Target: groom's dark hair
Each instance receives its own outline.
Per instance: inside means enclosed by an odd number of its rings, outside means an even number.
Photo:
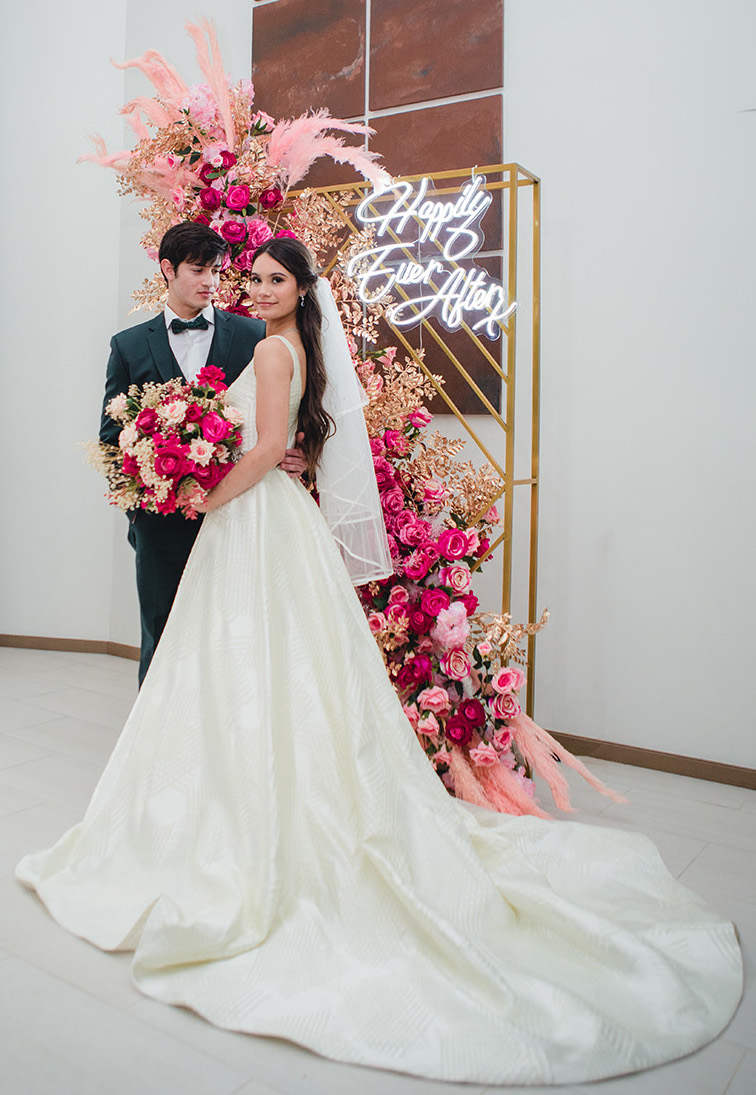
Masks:
[[[188,262],[204,266],[212,264],[228,254],[229,247],[226,241],[217,233],[204,224],[192,222],[183,222],[170,228],[162,238],[159,250],[159,262],[167,258],[175,271],[182,262]]]

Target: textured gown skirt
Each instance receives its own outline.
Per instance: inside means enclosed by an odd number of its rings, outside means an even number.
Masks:
[[[257,485],[205,519],[148,676],[83,819],[49,850],[26,856],[16,872],[64,927],[106,950],[134,950],[133,976],[143,994],[190,1008],[222,1028],[291,1040],[329,1058],[451,1081],[522,1084],[573,1083],[638,1070],[689,1053],[716,1036],[728,1022],[741,995],[741,959],[733,928],[669,875],[653,845],[645,837],[577,823],[500,815],[450,798],[428,762],[399,704],[339,554],[316,504],[301,485],[276,468]],[[229,400],[246,414],[245,448],[254,445],[254,371],[250,365],[230,390]],[[289,410],[292,438],[300,395],[299,369],[295,367]]]

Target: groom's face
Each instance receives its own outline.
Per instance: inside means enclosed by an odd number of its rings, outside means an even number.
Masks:
[[[220,259],[208,265],[190,262],[181,262],[175,269],[168,260],[163,260],[161,267],[168,283],[168,306],[181,318],[192,319],[211,302],[218,288],[222,263]]]

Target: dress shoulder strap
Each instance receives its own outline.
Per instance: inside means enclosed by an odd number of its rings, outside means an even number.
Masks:
[[[281,334],[276,334],[267,337],[279,339],[286,345],[290,352],[292,357],[294,369],[293,370],[297,380],[297,386],[301,389],[302,382],[301,369],[298,352],[291,342]]]

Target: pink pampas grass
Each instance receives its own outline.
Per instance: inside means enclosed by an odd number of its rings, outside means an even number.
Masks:
[[[555,757],[582,776],[595,790],[621,804],[628,800],[607,787],[599,780],[576,758],[563,747],[546,731],[533,722],[528,716],[523,712],[508,720],[508,726],[520,752],[535,773],[548,784],[556,806],[566,812],[575,811],[570,802],[568,785],[558,766]]]
[[[229,81],[224,72],[223,65],[214,24],[206,19],[201,19],[198,26],[187,22],[185,28],[194,41],[199,65],[215,97],[227,141],[227,147],[232,150],[235,146],[235,131],[229,94]],[[203,36],[207,35],[207,44]]]
[[[111,63],[118,69],[137,67],[146,75],[155,88],[157,93],[164,102],[177,108],[188,89],[176,70],[158,51],[149,50],[137,58],[120,62],[111,59]]]
[[[351,163],[374,186],[384,185],[389,179],[387,172],[376,164],[378,154],[356,146],[345,146],[342,138],[326,135],[324,130],[333,129],[355,134],[371,135],[374,131],[367,126],[332,118],[325,108],[310,114],[278,123],[271,134],[268,146],[268,162],[280,169],[286,179],[287,187],[291,187],[303,178],[315,160],[327,154],[338,163]]]

